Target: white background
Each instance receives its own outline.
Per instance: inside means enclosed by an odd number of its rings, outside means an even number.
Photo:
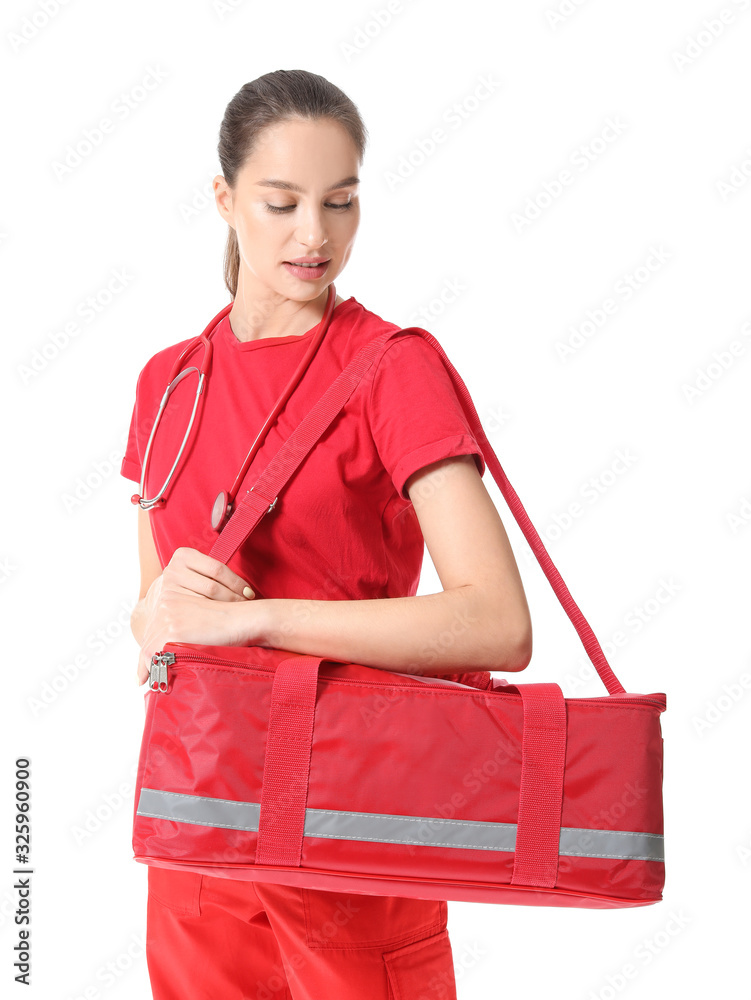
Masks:
[[[229,299],[221,278],[226,226],[205,193],[219,168],[215,142],[225,106],[242,84],[272,70],[302,68],[325,75],[356,102],[371,134],[362,174],[362,223],[354,256],[336,286],[388,320],[424,326],[438,338],[468,386],[488,436],[565,580],[603,645],[622,630],[626,643],[606,653],[627,691],[664,691],[666,888],[663,903],[614,911],[449,903],[449,923],[460,997],[591,998],[729,995],[745,972],[751,833],[746,801],[751,670],[747,627],[751,494],[748,452],[751,303],[749,288],[751,129],[747,113],[751,4],[701,0],[482,3],[402,2],[376,20],[388,3],[110,2],[48,0],[2,6],[2,236],[4,523],[1,549],[5,666],[11,696],[3,698],[0,831],[0,987],[7,996],[123,1000],[150,995],[144,951],[146,868],[131,859],[132,785],[142,729],[144,689],[136,686],[137,645],[128,628],[128,611],[138,592],[135,485],[118,474],[139,370],[155,351],[199,332]],[[533,614],[535,657],[520,681],[558,681],[567,697],[605,692],[488,471],[484,477],[512,539]],[[13,984],[13,761],[30,756],[33,774],[33,986]],[[55,168],[126,92],[137,105],[80,163],[57,177]],[[557,349],[610,296],[619,306],[563,361]],[[545,202],[545,187],[567,168],[572,182]],[[90,295],[99,303],[95,320],[82,323],[77,310]],[[122,292],[107,296],[107,283],[121,269],[131,277]],[[596,503],[580,493],[593,476],[603,488]],[[77,317],[81,331],[66,344],[58,334]],[[427,559],[420,592],[438,589]],[[147,93],[138,86],[155,69],[164,79]],[[424,142],[440,127],[446,139],[426,154]],[[627,625],[640,606],[647,620],[639,632]],[[636,290],[627,299],[617,291],[630,273]],[[103,976],[109,961],[122,968],[111,986]],[[581,513],[566,525],[562,515],[578,499]],[[445,302],[452,281],[462,290]]]

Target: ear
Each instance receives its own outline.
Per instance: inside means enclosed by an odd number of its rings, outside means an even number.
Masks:
[[[216,175],[212,183],[217,208],[221,216],[228,224],[234,228],[233,196],[232,192],[223,175]]]

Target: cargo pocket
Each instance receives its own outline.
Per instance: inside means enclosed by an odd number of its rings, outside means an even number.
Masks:
[[[389,986],[389,1000],[457,1000],[452,951],[448,931],[445,929],[439,933],[401,948],[384,953],[383,958],[386,966]]]
[[[307,946],[312,949],[376,949],[389,951],[442,930],[447,926],[447,902],[443,901],[361,894],[344,894],[331,891],[301,888],[299,892],[303,905]]]
[[[170,869],[151,865],[148,868],[148,895],[152,897],[159,903],[179,915],[191,917],[200,917],[200,904],[199,900],[202,878],[201,874],[195,871]]]

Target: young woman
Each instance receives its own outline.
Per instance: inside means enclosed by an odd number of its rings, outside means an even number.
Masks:
[[[214,180],[216,205],[229,226],[224,278],[234,303],[213,334],[213,359],[196,430],[160,506],[138,512],[141,588],[131,627],[141,648],[137,681],[145,682],[151,655],[169,641],[275,647],[393,670],[472,680],[462,669],[521,671],[531,658],[531,624],[522,582],[500,517],[481,479],[486,466],[439,354],[416,333],[394,337],[287,486],[281,499],[227,565],[207,555],[217,537],[210,518],[216,493],[230,488],[245,455],[318,331],[331,285],[350,259],[359,223],[358,180],[367,134],[356,107],[341,90],[320,76],[303,71],[276,71],[244,85],[228,105],[220,130],[219,157],[223,173]],[[148,868],[147,961],[155,1000],[294,998],[300,1000],[452,998],[456,996],[446,902],[302,889],[152,867]],[[246,478],[253,480],[358,349],[393,326],[351,297],[337,296],[329,327],[300,381],[261,441]],[[122,474],[139,483],[144,452],[171,368],[187,339],[157,352],[141,370]],[[196,391],[195,374],[177,384],[154,437],[145,497],[154,496],[170,470],[190,416]],[[415,596],[426,543],[443,588],[440,593]]]

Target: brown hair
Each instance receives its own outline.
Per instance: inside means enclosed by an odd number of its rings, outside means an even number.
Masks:
[[[219,132],[218,154],[223,175],[230,188],[234,187],[238,173],[246,160],[252,153],[261,132],[265,127],[294,119],[329,119],[342,125],[352,138],[362,164],[368,134],[357,107],[345,93],[322,76],[303,70],[278,70],[261,76],[251,82],[244,84],[227,105]],[[234,300],[236,295],[240,262],[239,248],[235,231],[230,225],[224,256],[224,282]]]

